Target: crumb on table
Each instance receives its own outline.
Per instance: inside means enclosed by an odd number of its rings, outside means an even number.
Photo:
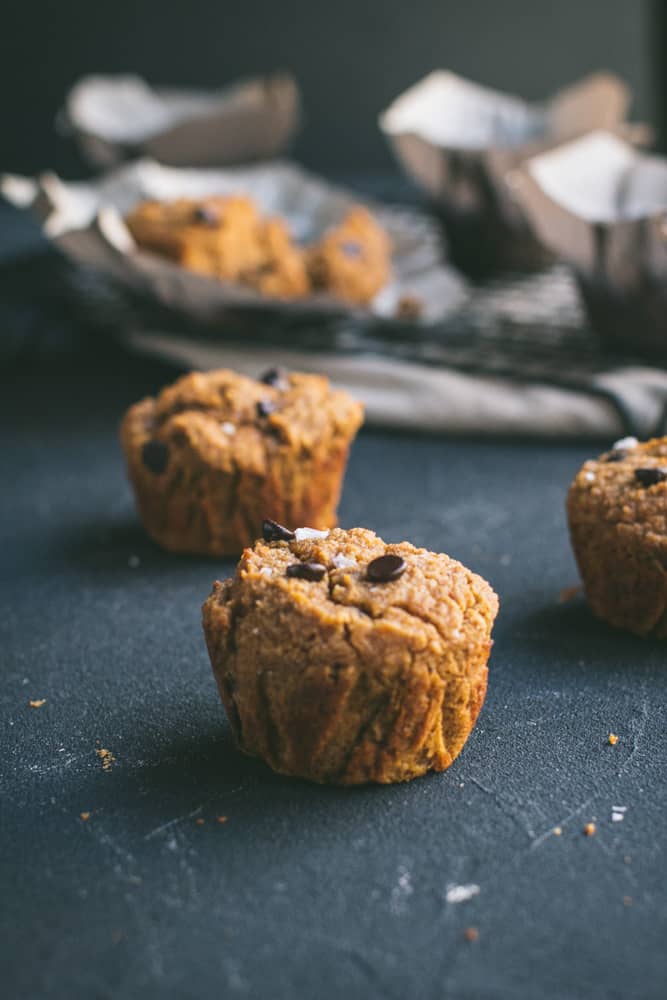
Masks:
[[[80,819],[85,822],[89,820],[91,815],[90,811],[82,811],[80,814]]]
[[[595,835],[596,831],[596,824],[592,822],[588,822],[584,827],[583,831],[586,836],[590,837]]]
[[[105,748],[99,748],[95,750],[95,752],[101,762],[103,771],[110,771],[116,759],[110,750]]]
[[[36,709],[41,708],[46,702],[46,698],[40,699],[33,699],[29,700],[29,707]]]
[[[618,743],[619,739],[618,735],[617,735],[613,733],[609,733],[608,737],[608,741],[609,745],[614,746]]]
[[[205,821],[203,817],[197,817],[195,821],[196,825],[204,825]]]
[[[464,937],[466,941],[471,942],[477,941],[479,937],[479,933],[476,927],[469,927],[464,930]]]
[[[562,834],[562,828],[559,826],[557,826],[553,828],[553,835],[557,836],[561,836]]]
[[[223,824],[227,822],[227,818],[228,819],[226,815],[220,815],[218,816],[217,817],[217,821],[219,824]]]

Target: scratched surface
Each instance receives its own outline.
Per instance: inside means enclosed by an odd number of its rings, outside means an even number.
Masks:
[[[16,368],[1,380],[1,600],[0,975],[7,998],[187,998],[204,996],[354,998],[665,998],[667,979],[667,731],[665,647],[612,632],[589,617],[580,599],[558,605],[558,592],[577,581],[562,516],[565,485],[591,448],[474,442],[364,432],[353,452],[341,510],[343,525],[366,524],[391,540],[404,538],[451,553],[488,578],[502,597],[486,705],[467,747],[449,772],[399,787],[332,790],[278,777],[233,749],[200,632],[199,608],[215,576],[225,576],[230,564],[168,556],[149,544],[137,524],[115,437],[117,419],[128,402],[155,388],[170,373],[108,355],[68,371],[57,364]],[[109,750],[115,759],[105,772],[97,749]],[[597,824],[596,836],[583,836],[588,821]]]

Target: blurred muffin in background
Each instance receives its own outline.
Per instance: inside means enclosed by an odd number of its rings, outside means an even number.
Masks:
[[[314,287],[324,290],[346,302],[364,304],[370,302],[389,280],[391,275],[391,245],[388,235],[376,221],[368,210],[361,206],[354,206],[340,224],[332,228],[315,244],[308,250],[308,269]]]
[[[211,196],[201,199],[179,199],[164,203],[153,201],[142,202],[126,216],[126,224],[139,247],[167,257],[186,268],[224,281],[236,282],[253,287],[264,294],[282,298],[292,298],[307,294],[310,289],[303,252],[292,241],[287,225],[281,218],[263,220],[251,198],[241,196]]]

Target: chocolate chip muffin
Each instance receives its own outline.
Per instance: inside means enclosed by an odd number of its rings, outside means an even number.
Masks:
[[[247,269],[241,276],[241,281],[264,295],[285,299],[297,298],[309,294],[311,287],[303,251],[293,243],[288,228],[282,219],[275,218],[267,220],[260,228],[259,239],[261,251],[261,263],[256,267]]]
[[[195,373],[183,377],[153,398],[147,398],[130,407],[121,424],[121,440],[141,519],[148,533],[163,547],[172,551],[220,555],[237,554],[259,536],[265,514],[293,523],[307,522],[322,528],[333,526],[349,449],[363,418],[362,407],[344,392],[333,390],[325,377],[272,370],[258,381],[224,369],[205,374]]]
[[[320,782],[347,784],[399,782],[448,767],[459,754],[477,718],[485,696],[491,628],[499,607],[497,597],[487,582],[450,557],[417,548],[408,543],[388,544],[366,529],[320,531],[304,528],[291,531],[267,520],[261,541],[244,551],[233,579],[216,583],[203,608],[203,624],[213,669],[236,740],[242,749],[265,760],[274,770]]]
[[[139,204],[126,216],[126,224],[138,246],[169,258],[184,267],[211,277],[252,287],[266,295],[286,299],[307,295],[310,290],[305,254],[293,241],[286,224],[282,219],[262,219],[253,201],[245,196],[210,196],[202,199],[181,198],[170,202],[147,201]]]
[[[391,272],[391,246],[389,237],[367,209],[358,205],[348,213],[341,223],[325,233],[321,240],[308,250],[308,269],[314,287],[323,290],[344,301],[355,304],[368,304],[389,280]]]
[[[263,257],[258,239],[259,217],[254,203],[247,197],[210,196],[204,199],[182,198],[167,202],[147,201],[138,204],[126,217],[126,224],[138,246],[167,257],[186,268],[224,280],[237,281],[244,270],[261,265]]]
[[[667,636],[667,438],[659,438],[640,444],[633,437],[618,441],[611,450],[584,464],[570,487],[567,506],[571,540],[589,604],[595,615],[615,626],[642,635]]]

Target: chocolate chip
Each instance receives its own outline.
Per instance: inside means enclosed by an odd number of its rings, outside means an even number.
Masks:
[[[269,400],[260,400],[256,406],[257,413],[260,418],[265,418],[277,409],[277,404]]]
[[[294,578],[299,578],[311,581],[321,581],[326,573],[326,567],[320,563],[314,562],[300,562],[289,565],[286,570],[286,576]]]
[[[622,449],[616,449],[602,455],[599,460],[606,463],[614,463],[622,461],[627,456],[628,452]]]
[[[169,457],[169,450],[167,445],[163,442],[156,439],[147,441],[143,446],[142,451],[142,462],[147,469],[156,475],[162,474],[165,470],[167,466]]]
[[[272,386],[278,389],[283,390],[288,387],[287,377],[287,373],[285,369],[281,367],[276,367],[270,369],[261,376],[259,380],[264,384]]]
[[[196,207],[193,212],[193,217],[195,221],[211,226],[217,226],[221,221],[221,217],[219,211],[211,205],[201,204]]]
[[[350,258],[357,258],[361,256],[361,248],[358,243],[351,241],[346,241],[339,244],[341,250],[344,255]]]
[[[642,486],[649,487],[667,479],[667,469],[661,468],[636,468],[634,471],[635,478]]]
[[[295,533],[274,521],[269,519],[264,519],[262,526],[262,532],[263,540],[267,542],[280,541],[291,541],[295,539]]]
[[[383,583],[393,581],[402,575],[406,568],[406,563],[400,556],[392,554],[387,554],[376,558],[369,563],[367,569],[367,577],[371,582]]]

